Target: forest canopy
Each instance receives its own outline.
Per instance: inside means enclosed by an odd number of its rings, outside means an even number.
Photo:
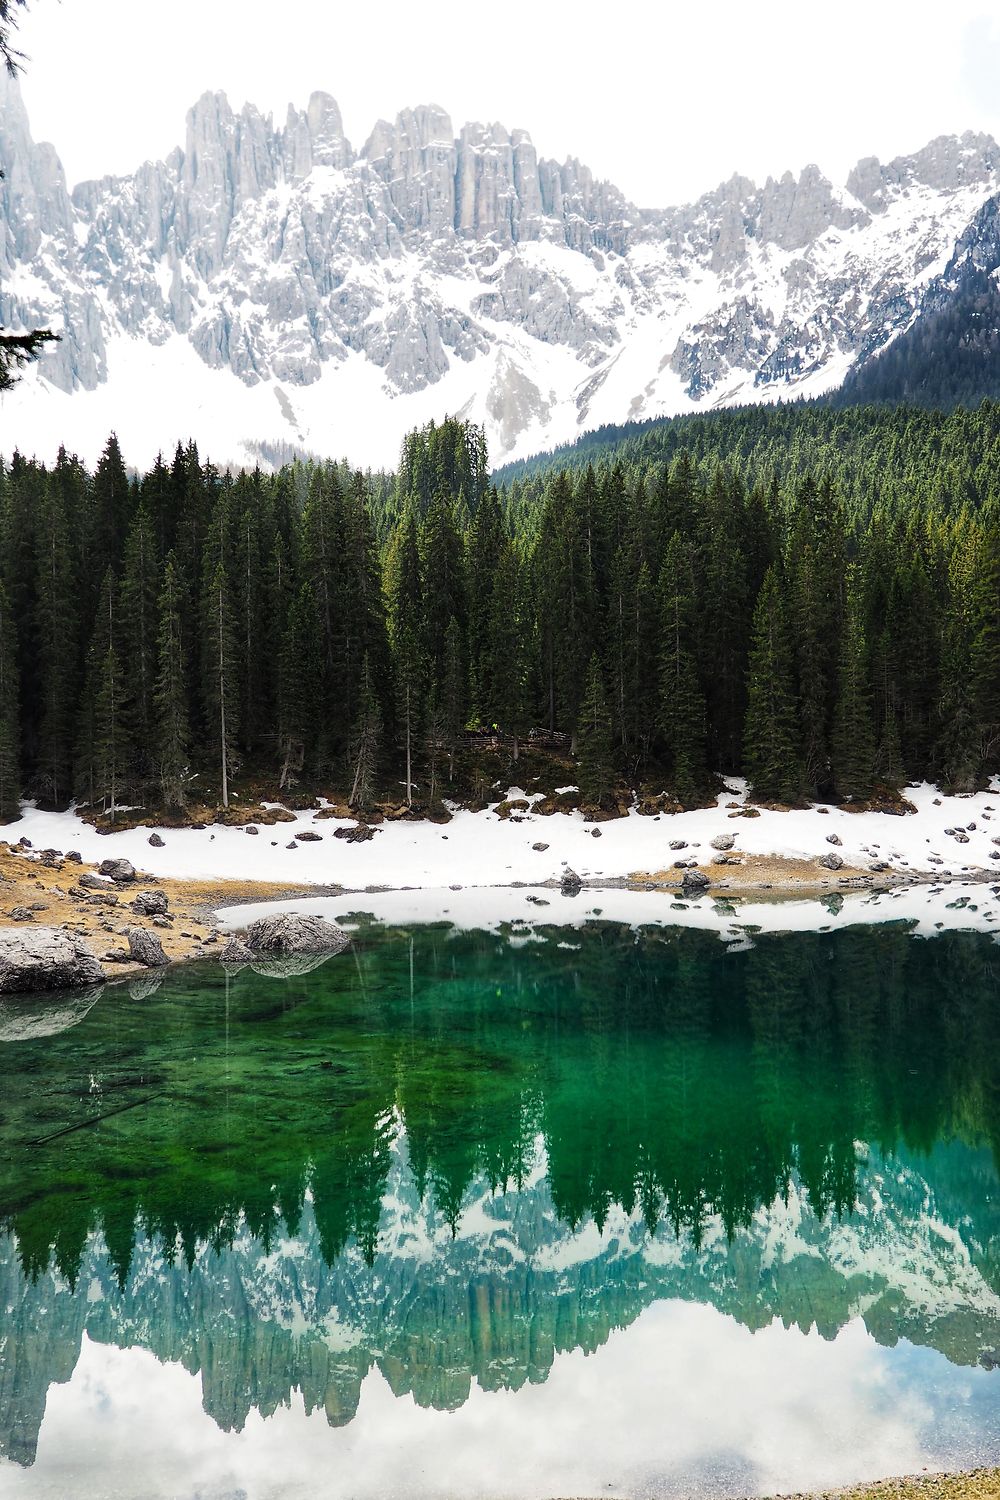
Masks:
[[[584,449],[577,462],[491,480],[482,429],[451,419],[408,436],[396,476],[363,474],[341,464],[296,462],[273,472],[220,473],[189,444],[137,476],[112,436],[93,474],[63,449],[52,468],[16,455],[0,474],[0,817],[12,817],[24,793],[56,806],[73,799],[109,811],[127,802],[181,809],[193,793],[225,803],[241,775],[333,791],[364,813],[393,781],[413,807],[428,808],[454,789],[471,732],[482,729],[516,756],[526,737],[576,756],[583,800],[603,805],[645,785],[691,805],[714,794],[717,773],[746,773],[758,799],[782,804],[829,797],[863,802],[923,777],[966,790],[1000,764],[1000,408],[985,403],[977,412],[756,410],[669,423]]]

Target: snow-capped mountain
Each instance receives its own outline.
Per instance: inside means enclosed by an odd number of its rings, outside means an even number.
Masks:
[[[738,176],[684,208],[641,210],[577,162],[540,159],[527,132],[473,123],[456,131],[443,109],[423,106],[378,123],[359,152],[347,142],[335,100],[321,92],[277,125],[249,104],[236,114],[222,94],[205,94],[188,114],[185,147],[126,176],[79,184],[70,194],[54,147],[34,143],[16,82],[0,81],[0,320],[10,328],[48,325],[63,333],[32,375],[0,405],[0,450],[24,449],[50,458],[60,439],[92,461],[112,427],[137,465],[189,435],[219,461],[238,461],[282,443],[367,464],[393,464],[403,432],[429,418],[458,413],[485,423],[494,459],[536,452],[603,423],[824,392],[915,320],[924,290],[945,271],[960,238],[1000,186],[1000,148],[987,136],[944,137],[887,165],[865,158],[837,188],[815,167],[758,185]]]
[[[891,1347],[901,1339],[937,1349],[954,1364],[997,1366],[1000,1302],[995,1289],[996,1225],[993,1211],[975,1213],[960,1187],[966,1178],[996,1180],[990,1153],[954,1143],[919,1161],[873,1156],[859,1164],[858,1199],[849,1219],[817,1216],[799,1184],[758,1209],[750,1223],[729,1236],[720,1218],[707,1215],[698,1240],[665,1222],[650,1232],[639,1210],[612,1205],[600,1226],[588,1215],[572,1229],[556,1213],[540,1142],[534,1174],[518,1189],[494,1193],[484,1179],[469,1185],[455,1226],[416,1186],[403,1131],[395,1143],[381,1207],[377,1245],[370,1263],[354,1240],[328,1264],[310,1201],[293,1233],[280,1226],[265,1244],[242,1222],[229,1245],[198,1244],[188,1265],[180,1246],[165,1246],[137,1228],[129,1274],[121,1285],[100,1232],[90,1233],[73,1285],[54,1267],[34,1278],[23,1273],[14,1236],[0,1236],[0,1457],[31,1465],[50,1384],[71,1379],[84,1337],[123,1348],[140,1347],[202,1375],[204,1407],[223,1430],[240,1430],[254,1408],[267,1416],[300,1391],[307,1411],[323,1409],[334,1426],[353,1420],[366,1374],[378,1365],[398,1396],[411,1392],[417,1404],[455,1410],[467,1400],[474,1381],[487,1390],[513,1390],[546,1380],[561,1351],[598,1348],[658,1299],[677,1298],[711,1305],[755,1331],[778,1319],[830,1337],[859,1317],[876,1340]]]

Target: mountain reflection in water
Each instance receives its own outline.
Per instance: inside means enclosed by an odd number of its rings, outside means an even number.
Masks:
[[[433,927],[362,934],[352,954],[284,982],[204,968],[173,973],[153,996],[110,990],[60,1030],[37,1016],[0,1049],[0,1463],[33,1464],[50,1385],[70,1381],[86,1342],[146,1351],[200,1375],[205,1411],[228,1433],[297,1399],[337,1427],[352,1422],[369,1371],[423,1407],[458,1410],[474,1388],[513,1390],[546,1381],[560,1352],[595,1350],[665,1299],[709,1305],[753,1331],[778,1321],[831,1338],[858,1317],[878,1344],[926,1346],[955,1366],[991,1369],[1000,1358],[1000,1028],[995,947],[985,935],[953,932],[926,942],[895,926],[769,937],[743,952],[726,951],[712,935],[666,928],[642,932],[595,922],[560,949],[560,930],[538,928],[536,943]]]

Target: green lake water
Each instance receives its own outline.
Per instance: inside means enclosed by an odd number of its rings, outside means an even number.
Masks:
[[[754,1494],[942,1466],[1000,1463],[1000,949],[987,934],[951,932],[921,940],[900,924],[770,936],[727,949],[713,933],[594,922],[584,928],[462,933],[445,926],[361,929],[352,950],[306,973],[278,976],[202,965],[94,995],[0,1004],[0,1497],[367,1497]]]

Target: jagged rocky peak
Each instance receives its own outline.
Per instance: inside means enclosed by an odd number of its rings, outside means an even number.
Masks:
[[[873,213],[885,211],[894,191],[920,186],[939,192],[953,192],[961,189],[996,183],[1000,174],[1000,148],[990,135],[969,131],[963,134],[937,137],[921,150],[911,155],[901,156],[884,165],[874,156],[862,158],[849,174],[846,185],[849,192]]]
[[[698,224],[709,225],[710,268],[720,273],[731,272],[743,263],[752,241],[790,251],[804,249],[833,227],[846,229],[868,220],[864,208],[839,192],[815,164],[809,164],[797,178],[788,170],[778,179],[769,176],[762,188],[738,173],[689,208],[677,210],[671,216],[674,232],[699,240]]]
[[[323,91],[315,91],[311,94],[307,110],[307,121],[312,147],[313,164],[342,168],[349,166],[353,159],[350,145],[345,136],[340,108],[333,97]]]
[[[769,177],[761,195],[757,234],[761,240],[787,250],[802,249],[832,227],[847,229],[864,217],[860,211],[845,204],[829,180],[815,164],[805,167],[797,180],[787,171],[778,182]]]
[[[450,115],[439,106],[431,104],[401,111],[392,125],[383,120],[377,122],[361,154],[386,184],[401,230],[405,233],[423,230],[435,235],[454,228],[457,150]]]
[[[0,67],[0,160],[4,173],[0,183],[0,230],[0,270],[18,261],[31,260],[38,252],[43,236],[72,237],[72,210],[62,167],[54,147],[47,143],[35,143],[32,139],[28,117],[17,82]]]

